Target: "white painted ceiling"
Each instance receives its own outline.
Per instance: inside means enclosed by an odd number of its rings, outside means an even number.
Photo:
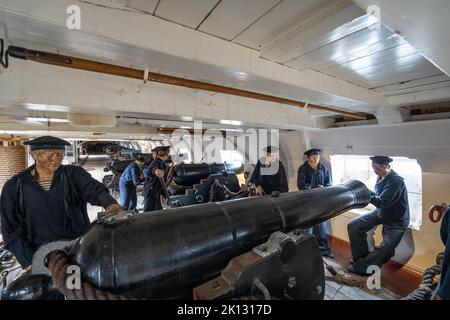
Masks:
[[[376,23],[376,20],[350,1],[334,0],[176,0],[144,1],[130,0],[126,3],[128,7],[146,11],[156,16],[223,39],[260,51],[263,58],[300,70],[312,69],[389,96],[401,95],[439,88],[450,88],[450,78],[425,58],[402,38],[382,24]]]
[[[436,66],[431,63],[418,51],[388,26],[381,24],[350,0],[78,0],[82,3],[151,15],[212,36],[255,50],[260,58],[298,70],[312,70],[359,86],[390,98],[442,89],[450,101],[450,79]],[[82,33],[71,33],[42,21],[35,21],[0,11],[0,21],[8,23],[9,39],[16,45],[33,43],[33,49],[51,49],[82,57],[93,57],[110,62],[141,66],[146,63],[151,63],[153,70],[175,75],[279,96],[357,111],[368,111],[368,104],[325,92],[311,90],[250,75],[244,81],[235,75],[238,70],[229,70],[200,61],[188,61],[159,52],[131,46],[125,46],[115,39],[105,39]]]
[[[143,69],[143,65],[148,65],[152,71],[212,83],[229,87],[233,87],[301,101],[309,101],[326,106],[335,106],[343,109],[367,112],[366,103],[340,96],[307,89],[248,74],[242,75],[238,70],[226,69],[197,60],[193,61],[181,58],[176,56],[123,43],[114,39],[110,39],[86,33],[72,32],[66,28],[59,27],[46,22],[29,19],[0,11],[0,21],[5,22],[8,27],[8,40],[16,46],[21,46],[36,50],[59,52],[81,58],[91,59],[94,57],[100,61]]]

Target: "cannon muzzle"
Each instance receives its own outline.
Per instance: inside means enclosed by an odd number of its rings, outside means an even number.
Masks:
[[[182,163],[174,167],[174,180],[178,185],[189,186],[194,184],[198,184],[201,180],[206,178],[212,174],[219,173],[223,171],[232,171],[238,173],[243,171],[243,164],[230,164],[220,163],[208,164],[204,163],[198,164],[186,164]]]

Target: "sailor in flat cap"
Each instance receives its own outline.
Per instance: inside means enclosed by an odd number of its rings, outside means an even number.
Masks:
[[[156,159],[158,150],[158,147],[156,147],[152,149],[151,150],[153,160]]]
[[[120,177],[119,182],[119,192],[120,196],[119,203],[121,207],[130,212],[136,213],[137,201],[137,194],[136,189],[139,184],[144,181],[142,174],[143,166],[146,160],[143,154],[134,154],[134,161],[129,164],[124,171]]]
[[[321,151],[322,151],[321,149],[313,148],[308,150],[303,154],[306,155],[308,157],[309,157],[313,155],[320,155]]]
[[[349,270],[363,275],[369,274],[368,269],[370,266],[375,265],[380,267],[394,256],[396,248],[400,242],[409,224],[410,218],[408,198],[407,190],[403,178],[394,171],[389,164],[394,160],[386,156],[371,156],[373,170],[378,177],[375,187],[375,192],[371,192],[371,199],[370,203],[376,207],[373,211],[352,220],[348,225],[348,232],[352,251],[353,261],[353,265]],[[383,238],[381,244],[375,247],[374,251],[369,252],[367,237],[367,233],[381,224]],[[371,241],[373,244],[373,237]]]
[[[38,248],[45,243],[63,239],[74,239],[84,234],[90,227],[90,222],[87,210],[87,203],[105,208],[107,212],[113,214],[120,211],[120,207],[104,185],[93,178],[82,167],[67,165],[61,165],[65,152],[65,147],[71,144],[60,138],[49,136],[43,136],[24,143],[29,146],[31,155],[35,162],[33,165],[13,177],[4,185],[0,200],[1,227],[5,247],[15,255],[22,268],[30,270],[33,255]]]
[[[155,158],[151,163],[144,171],[145,180],[144,185],[143,191],[144,205],[144,212],[148,212],[162,209],[161,201],[161,197],[164,193],[164,186],[162,186],[160,178],[162,178],[163,182],[167,183],[169,172],[166,162],[169,158],[170,146],[159,146],[152,149],[152,152],[154,152]]]
[[[279,148],[275,146],[268,146],[262,149],[265,153],[267,155],[258,160],[255,168],[249,180],[249,184],[251,192],[257,195],[271,194],[272,192],[277,191],[281,193],[288,192],[289,189],[286,175],[286,171],[284,166],[277,156]]]
[[[322,187],[326,187],[332,185],[332,183],[328,169],[320,162],[320,157],[321,149],[313,148],[308,150],[304,153],[308,160],[299,167],[297,175],[297,185],[300,190],[305,190]],[[334,256],[328,244],[327,237],[327,231],[326,222],[323,222],[307,230],[310,234],[314,234],[319,245],[322,255],[327,257],[334,258]]]

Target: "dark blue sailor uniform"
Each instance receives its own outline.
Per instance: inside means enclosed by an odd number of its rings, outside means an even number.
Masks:
[[[307,160],[303,165],[300,166],[298,170],[297,185],[300,190],[310,189],[318,187],[328,186],[332,185],[331,179],[328,171],[326,167],[320,163],[318,163],[317,170],[314,170],[309,164]]]
[[[61,165],[54,174],[50,189],[46,192],[37,182],[30,172],[35,168],[33,166],[16,175],[4,185],[0,201],[1,226],[5,247],[14,254],[23,268],[28,267],[31,263],[34,252],[43,244],[53,241],[65,239],[74,239],[84,234],[91,227],[87,211],[87,203],[105,208],[117,203],[103,184],[97,181],[81,167]]]
[[[119,181],[120,198],[119,201],[120,206],[126,210],[131,211],[135,211],[137,204],[137,198],[136,187],[142,182],[141,177],[141,169],[135,162],[131,162],[126,168],[122,174]]]
[[[439,294],[442,299],[446,300],[450,300],[450,235],[450,206],[444,214],[441,226],[440,232],[441,238],[445,246],[444,260],[443,263],[440,283],[439,288]]]
[[[332,185],[332,182],[328,171],[326,167],[319,162],[317,166],[317,170],[314,170],[307,161],[299,167],[298,172],[297,181],[297,185],[299,190],[305,190],[320,187],[324,187]],[[308,228],[308,232],[315,235],[317,241],[322,254],[326,256],[331,254],[331,251],[328,245],[327,238],[327,231],[326,222],[323,222],[311,228]]]
[[[164,174],[163,181],[167,180],[168,171],[168,167],[161,158],[156,158],[148,167],[144,172],[145,178],[146,176],[143,190],[144,204],[144,212],[148,212],[162,209],[160,197],[164,192],[160,181],[158,177],[156,176],[155,171],[157,169],[163,170]]]
[[[249,183],[262,187],[265,193],[270,195],[274,191],[279,191],[280,193],[284,193],[289,191],[286,173],[284,166],[282,162],[278,160],[278,170],[276,173],[270,174],[270,167],[264,164],[259,160],[258,161],[249,181]],[[263,168],[267,169],[267,175],[262,170]]]
[[[375,192],[372,194],[370,203],[374,205],[376,209],[367,214],[354,219],[348,224],[348,230],[354,263],[353,268],[357,273],[366,274],[368,266],[375,265],[380,267],[394,256],[396,248],[400,242],[406,229],[409,225],[410,217],[407,190],[403,178],[391,169],[391,173],[383,179],[378,177],[375,187]],[[383,239],[380,246],[375,247],[375,250],[369,253],[367,238],[367,232],[381,224],[383,225],[382,235]]]

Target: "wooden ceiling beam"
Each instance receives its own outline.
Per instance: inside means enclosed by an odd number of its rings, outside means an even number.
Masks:
[[[9,46],[7,53],[10,57],[47,64],[81,70],[137,79],[144,80],[146,73],[145,71],[121,66],[103,63],[96,61],[88,60],[41,51],[36,51],[14,46]],[[193,80],[157,73],[149,72],[146,80],[171,85],[185,87],[193,89],[209,91],[225,94],[249,98],[293,106],[304,108],[306,103],[299,101],[255,92],[222,86],[204,82]],[[308,108],[322,110],[343,115],[354,119],[363,120],[367,119],[367,114],[354,113],[332,108],[312,104],[308,104]]]

